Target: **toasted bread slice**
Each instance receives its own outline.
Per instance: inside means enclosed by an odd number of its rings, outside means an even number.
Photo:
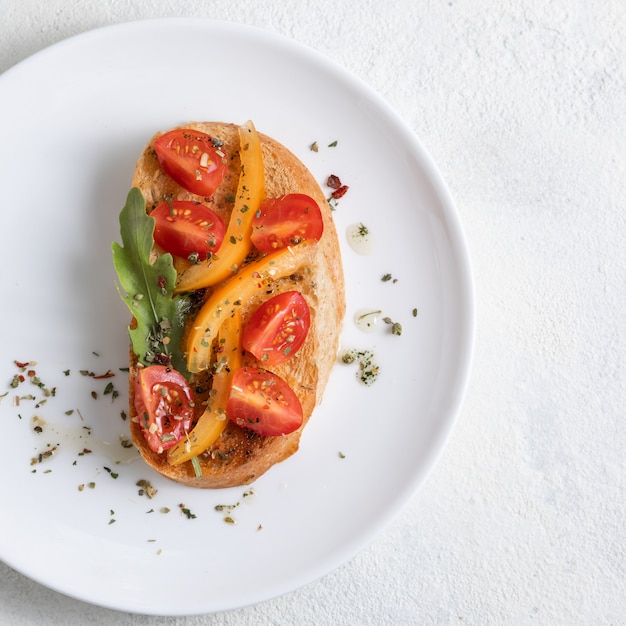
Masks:
[[[336,358],[340,331],[345,310],[344,280],[337,234],[329,204],[319,185],[303,163],[289,150],[274,139],[260,133],[263,157],[267,198],[292,193],[304,193],[315,199],[321,209],[324,221],[324,233],[317,245],[317,252],[312,262],[294,275],[273,282],[271,295],[293,289],[300,291],[307,301],[311,312],[311,325],[306,341],[292,359],[271,369],[289,383],[301,402],[305,419],[298,431],[275,437],[260,436],[229,421],[224,431],[211,448],[198,458],[202,476],[197,477],[191,462],[171,466],[165,453],[157,454],[147,445],[134,408],[133,385],[130,385],[131,434],[134,443],[147,463],[160,473],[177,482],[200,488],[221,488],[249,484],[275,464],[285,459],[297,451],[303,429],[320,401]],[[233,205],[231,200],[237,189],[240,169],[238,125],[228,123],[192,122],[183,127],[201,131],[223,142],[222,149],[229,160],[228,172],[223,182],[210,199],[199,197],[183,189],[161,169],[153,145],[160,132],[151,139],[138,160],[132,185],[140,189],[145,199],[148,211],[168,197],[181,200],[196,200],[205,202],[227,222]],[[243,324],[261,302],[260,296],[242,306]],[[210,386],[210,374],[198,374],[198,386]],[[245,355],[246,364],[263,366],[250,355]],[[137,357],[131,352],[131,380]]]

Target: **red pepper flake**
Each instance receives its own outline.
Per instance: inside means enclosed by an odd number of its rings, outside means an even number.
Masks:
[[[333,174],[332,174],[328,177],[327,182],[327,186],[333,189],[339,189],[342,185],[339,177]]]
[[[169,355],[162,353],[155,353],[153,362],[156,364],[160,365],[169,366],[171,361],[171,357]]]
[[[347,185],[343,185],[339,187],[339,188],[332,192],[331,197],[336,200],[337,200],[345,195],[349,188]]]
[[[103,379],[110,378],[115,376],[115,373],[113,372],[109,369],[108,371],[103,374],[97,375],[93,375],[94,380],[95,379]]]
[[[158,278],[158,286],[160,289],[164,289],[166,286],[166,278],[160,275]]]

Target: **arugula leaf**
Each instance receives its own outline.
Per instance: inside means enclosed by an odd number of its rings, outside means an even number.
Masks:
[[[147,215],[145,199],[138,188],[131,188],[119,217],[123,247],[116,242],[112,243],[113,261],[119,279],[118,292],[136,320],[136,326],[128,329],[133,351],[144,365],[157,364],[170,365],[184,375],[188,375],[181,348],[185,318],[191,304],[187,296],[173,296],[177,276],[171,253],[165,253],[151,260],[154,238],[155,219]]]

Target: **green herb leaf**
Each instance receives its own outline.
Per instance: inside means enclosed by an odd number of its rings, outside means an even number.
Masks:
[[[128,330],[133,350],[140,362],[145,365],[156,364],[172,365],[178,371],[187,374],[186,365],[181,348],[185,317],[190,307],[189,299],[185,296],[173,296],[176,279],[176,274],[171,253],[163,254],[151,261],[151,254],[154,244],[154,233],[155,219],[147,215],[145,201],[139,189],[132,188],[119,217],[123,247],[116,242],[112,244],[113,260],[119,281],[118,292],[136,320],[136,328]]]

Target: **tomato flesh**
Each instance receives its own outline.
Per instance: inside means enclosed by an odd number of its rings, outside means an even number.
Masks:
[[[238,426],[249,429],[263,436],[278,436],[288,434],[298,429],[303,421],[303,414],[301,405],[298,398],[287,382],[273,373],[259,368],[244,367],[237,370],[233,376],[230,393],[226,407],[226,415]]]
[[[197,202],[172,200],[160,204],[149,214],[156,219],[154,234],[155,242],[166,251],[176,256],[194,259],[200,261],[209,258],[219,250],[224,238],[226,227],[220,216],[207,206]]]
[[[269,252],[299,243],[305,239],[318,241],[323,233],[323,218],[319,207],[314,199],[304,194],[288,194],[283,196],[268,199],[261,204],[252,221],[252,228],[251,239],[254,246],[261,252]]]
[[[228,163],[224,154],[219,148],[220,143],[205,133],[190,129],[175,129],[165,133],[157,138],[154,144],[154,148],[161,166],[170,177],[180,185],[192,193],[207,197],[211,196],[224,179],[228,168]]]
[[[154,365],[138,369],[134,383],[134,405],[144,437],[153,451],[159,453],[173,446],[184,438],[186,433],[191,429],[194,413],[194,404],[191,390],[184,377],[178,372],[167,367],[158,365]]]
[[[306,300],[298,291],[290,291],[275,296],[264,302],[257,308],[250,318],[244,329],[242,339],[242,347],[253,355],[265,365],[273,365],[285,362],[297,352],[304,342],[310,327],[310,312]]]

